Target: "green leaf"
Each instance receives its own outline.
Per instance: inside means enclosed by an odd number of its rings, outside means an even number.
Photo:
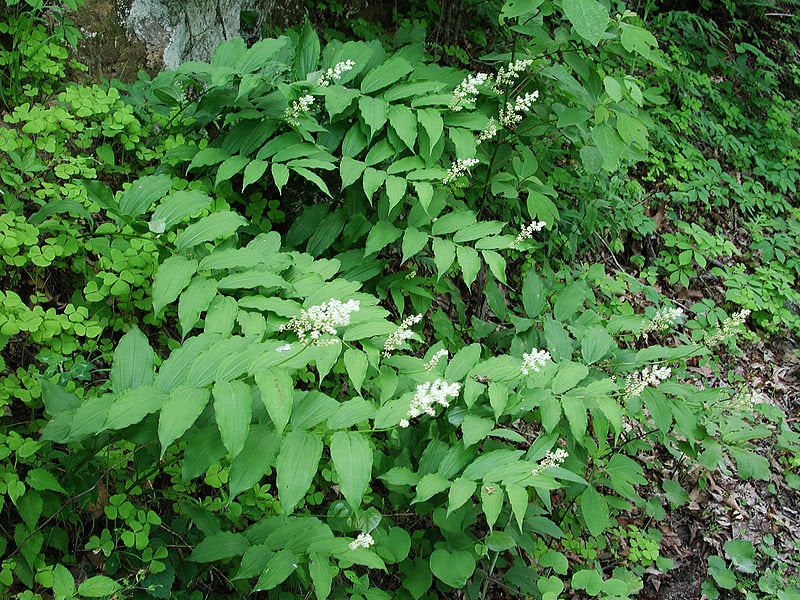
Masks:
[[[407,186],[406,178],[389,175],[386,179],[385,185],[386,189],[387,197],[389,201],[389,209],[390,211],[405,197]]]
[[[387,120],[388,116],[388,105],[384,100],[367,96],[362,96],[359,100],[359,110],[364,121],[370,129],[370,137],[374,137],[383,127]]]
[[[165,306],[175,301],[183,290],[190,282],[197,269],[198,262],[194,259],[190,260],[180,256],[171,256],[158,266],[153,280],[152,297],[154,314],[158,315]]]
[[[149,209],[154,203],[162,198],[169,190],[171,186],[171,178],[167,175],[153,175],[140,178],[133,182],[129,188],[121,195],[119,203],[120,214],[132,217],[137,217]]]
[[[756,565],[754,560],[755,552],[753,545],[750,541],[739,539],[728,540],[724,544],[724,548],[729,557],[737,568],[739,570],[745,573],[755,573]]]
[[[428,473],[416,484],[416,495],[412,503],[424,502],[439,493],[450,487],[450,480],[437,473]]]
[[[506,482],[504,485],[506,494],[508,497],[511,508],[520,530],[523,531],[523,525],[529,502],[528,491],[522,486],[514,483]]]
[[[449,269],[455,259],[455,245],[447,239],[437,237],[433,237],[433,243],[434,263],[437,269],[438,278],[440,279]]]
[[[320,553],[310,553],[308,567],[317,600],[326,600],[330,594],[333,578],[337,570],[336,568],[332,566],[328,557]]]
[[[269,165],[268,161],[258,160],[252,160],[245,168],[243,176],[242,191],[249,185],[261,179],[266,170]]]
[[[753,478],[769,481],[770,475],[769,463],[767,459],[755,453],[748,450],[731,446],[728,450],[731,456],[736,461],[738,474],[742,479]]]
[[[289,168],[285,164],[273,162],[271,166],[271,173],[275,184],[279,192],[282,193],[282,189],[288,181],[289,175]]]
[[[401,235],[402,231],[396,227],[389,221],[381,220],[371,228],[365,245],[364,256],[368,256],[378,252],[387,245],[395,241]]]
[[[231,335],[232,330],[238,310],[238,305],[234,298],[227,296],[217,295],[210,304],[206,314],[204,331],[207,333],[218,333],[226,337]]]
[[[210,396],[209,390],[186,385],[182,385],[171,390],[169,397],[164,403],[159,417],[158,436],[162,448],[161,453],[162,458],[168,447],[191,427],[206,407]]]
[[[708,573],[711,575],[718,586],[724,589],[733,589],[736,585],[736,578],[732,571],[727,568],[724,561],[721,557],[714,555],[708,557]]]
[[[189,561],[204,563],[217,561],[243,555],[250,545],[244,535],[226,531],[205,537],[195,548],[189,557]]]
[[[568,362],[559,366],[559,370],[553,380],[552,387],[553,394],[562,394],[575,386],[583,380],[589,373],[588,368],[583,364],[575,362]]]
[[[423,128],[427,134],[430,141],[430,147],[433,148],[440,138],[443,132],[444,124],[440,112],[434,109],[422,109],[417,112],[417,116],[419,123]]]
[[[463,443],[466,448],[484,439],[491,431],[494,427],[494,422],[490,419],[483,418],[469,413],[462,422],[461,427],[463,435]]]
[[[236,155],[229,158],[222,162],[218,168],[216,175],[214,186],[218,186],[222,182],[230,179],[241,171],[250,161],[249,157],[240,155]]]
[[[212,199],[206,194],[198,190],[191,190],[189,191],[179,191],[171,194],[164,199],[151,215],[150,224],[151,232],[159,223],[163,226],[165,230],[187,218],[196,216],[204,209],[211,205]]]
[[[489,528],[492,529],[498,518],[502,509],[504,498],[504,492],[499,486],[493,485],[487,485],[483,484],[480,488],[481,505]]]
[[[141,421],[146,416],[162,407],[168,396],[163,391],[148,385],[126,390],[112,400],[103,428],[113,430],[121,429]]]
[[[347,373],[353,385],[355,392],[360,390],[364,381],[368,367],[368,360],[367,355],[363,352],[349,347],[345,352],[344,357],[344,362]]]
[[[266,472],[272,467],[279,448],[279,437],[263,425],[253,425],[251,429],[242,451],[232,460],[230,472],[230,491],[229,502],[233,500],[238,494],[251,488],[260,481]]]
[[[202,277],[195,277],[186,289],[181,295],[178,305],[178,317],[182,336],[185,336],[192,329],[199,319],[202,312],[206,311],[217,293],[217,285],[216,281]]]
[[[326,184],[317,174],[303,167],[296,166],[291,169],[305,179],[313,183],[328,196],[332,197]]]
[[[110,376],[112,389],[115,394],[144,385],[152,384],[154,377],[154,352],[146,337],[137,327],[133,327],[120,340],[115,351]]]
[[[403,262],[405,262],[410,258],[417,255],[425,246],[428,240],[428,235],[425,233],[412,226],[406,229],[403,236],[402,248],[403,258]]]
[[[506,276],[506,261],[501,255],[496,252],[489,250],[482,251],[482,255],[492,274],[501,282],[505,284],[507,283]]]
[[[604,531],[608,524],[609,518],[609,508],[604,496],[591,487],[589,487],[580,495],[580,503],[581,513],[586,523],[590,533],[594,536],[599,536]]]
[[[323,447],[322,441],[314,434],[307,432],[296,431],[288,434],[281,445],[281,450],[277,460],[277,485],[283,514],[290,514],[303,498],[310,487],[317,470]]]
[[[213,390],[215,415],[217,424],[224,445],[234,459],[241,452],[248,436],[252,414],[252,394],[249,386],[243,382],[238,380],[230,382],[219,381],[215,384]]]
[[[439,548],[432,553],[430,559],[430,568],[432,573],[445,584],[455,588],[461,588],[465,585],[475,570],[476,562],[471,553],[464,551],[457,551],[449,552],[445,549]]]
[[[296,61],[296,73],[299,78],[305,78],[307,74],[315,70],[320,56],[320,41],[309,20],[307,18],[298,39],[295,51]]]
[[[96,575],[82,582],[78,587],[78,594],[85,597],[98,598],[109,597],[122,588],[122,586],[114,580],[106,576],[100,575]]]
[[[583,569],[574,573],[571,579],[571,584],[573,588],[580,590],[585,590],[588,595],[592,596],[599,595],[601,591],[603,582],[602,576],[594,569]]]
[[[371,479],[372,463],[372,450],[366,437],[358,432],[338,431],[333,434],[330,444],[331,459],[339,476],[340,490],[342,494],[354,510],[358,510],[364,493],[368,486]]]
[[[412,65],[402,57],[394,56],[380,66],[370,71],[363,79],[360,88],[363,93],[370,94],[386,87],[394,83],[409,74],[413,69]]]
[[[477,483],[475,481],[463,478],[458,478],[451,484],[448,496],[447,513],[448,517],[454,511],[461,507],[465,502],[471,498],[475,491]]]
[[[601,39],[609,23],[609,18],[608,9],[600,2],[596,0],[562,0],[563,9],[566,16],[572,24],[577,33],[592,44],[597,46]]]
[[[239,214],[229,211],[219,211],[204,217],[181,232],[174,241],[177,252],[182,252],[198,244],[221,238],[231,237],[240,227],[247,225],[247,220]]]
[[[600,326],[595,326],[587,329],[581,339],[581,353],[584,360],[587,364],[592,364],[605,357],[611,349],[613,344],[613,340],[606,330]]]
[[[276,274],[266,271],[252,270],[239,273],[234,273],[220,279],[217,283],[217,289],[253,289],[261,287],[268,288],[283,288],[285,289],[289,287],[285,280]]]
[[[291,377],[285,370],[277,369],[260,369],[255,376],[256,383],[259,387],[261,399],[273,423],[278,434],[281,435],[289,421],[292,409],[293,395],[293,382]]]
[[[54,475],[48,471],[42,468],[36,468],[29,470],[25,482],[30,488],[41,491],[48,490],[66,494],[66,490],[62,487]]]
[[[602,157],[603,163],[603,168],[608,171],[613,171],[617,169],[620,160],[626,148],[626,144],[619,135],[616,130],[606,123],[602,123],[592,128],[592,136]]]
[[[401,105],[390,105],[388,113],[389,122],[391,126],[406,146],[413,152],[415,143],[417,136],[417,120],[412,110],[405,106]]]
[[[66,567],[61,564],[57,564],[53,569],[52,573],[53,579],[53,594],[55,600],[70,600],[75,596],[76,592],[74,577]]]
[[[464,282],[469,289],[475,280],[480,269],[481,263],[478,252],[469,246],[456,245],[456,252],[457,262],[461,270]]]
[[[523,306],[528,317],[533,318],[537,317],[541,312],[544,307],[546,300],[546,296],[541,278],[531,269],[526,275],[523,281],[522,294],[522,300]]]
[[[360,178],[366,166],[365,163],[346,156],[343,156],[340,163],[340,176],[342,180],[342,189],[346,188]]]

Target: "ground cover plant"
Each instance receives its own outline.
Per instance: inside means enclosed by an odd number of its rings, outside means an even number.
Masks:
[[[129,84],[64,85],[58,78],[80,32],[46,6],[6,1],[2,42],[31,38],[44,44],[3,50],[7,88],[0,145],[10,160],[0,164],[3,301],[0,305],[3,406],[0,491],[0,585],[13,598],[411,598],[598,597],[797,598],[797,407],[790,372],[769,371],[767,351],[792,369],[797,320],[797,81],[778,61],[796,51],[796,25],[763,25],[781,44],[751,36],[734,2],[718,14],[582,0],[461,3],[464,15],[485,19],[491,29],[455,23],[452,10],[411,1],[386,19],[312,22],[264,35],[249,47],[239,38],[221,44],[209,63],[190,63]],[[350,9],[330,1],[323,14],[347,15]]]

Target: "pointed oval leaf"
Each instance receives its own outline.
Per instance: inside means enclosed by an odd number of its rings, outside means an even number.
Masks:
[[[241,381],[228,382],[220,381],[215,384],[213,391],[216,420],[223,443],[234,459],[243,448],[249,432],[250,422],[252,415],[252,394],[249,386]]]
[[[340,479],[340,489],[345,498],[354,510],[358,510],[364,493],[368,487],[371,477],[373,458],[372,449],[366,437],[358,432],[338,431],[331,437],[330,448],[332,461]]]
[[[158,314],[165,306],[175,301],[183,290],[190,282],[197,269],[198,262],[194,259],[190,260],[182,256],[171,256],[159,265],[154,277],[152,293],[154,314]]]
[[[120,340],[114,353],[113,363],[110,374],[112,389],[115,394],[140,386],[152,384],[154,376],[154,352],[146,337],[137,327],[133,327]]]
[[[279,497],[283,512],[287,514],[291,513],[303,498],[310,487],[317,470],[323,447],[322,441],[313,433],[299,431],[289,433],[283,441],[276,465],[277,475],[276,475]]]
[[[162,447],[161,456],[163,456],[166,450],[173,442],[184,434],[194,423],[206,407],[210,396],[209,390],[186,385],[182,385],[173,389],[164,404],[159,417],[158,436]]]

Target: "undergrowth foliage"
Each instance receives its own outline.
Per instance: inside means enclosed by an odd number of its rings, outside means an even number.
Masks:
[[[11,90],[0,146],[11,160],[0,165],[3,290],[0,317],[5,418],[0,439],[1,590],[20,598],[118,597],[201,598],[258,593],[267,598],[438,598],[460,593],[477,600],[512,595],[553,600],[571,593],[611,600],[635,597],[648,574],[670,570],[657,523],[718,471],[747,480],[771,481],[770,461],[796,467],[797,435],[773,400],[733,378],[706,383],[696,375],[735,355],[749,325],[793,328],[792,307],[774,315],[744,290],[755,281],[775,286],[774,271],[795,282],[797,224],[789,195],[797,178],[795,150],[781,163],[764,161],[770,140],[700,68],[686,72],[689,51],[672,43],[666,53],[637,14],[593,0],[509,0],[490,9],[497,38],[475,71],[437,64],[417,33],[425,24],[407,21],[391,39],[322,41],[310,23],[248,46],[239,38],[220,44],[209,64],[193,62],[128,85],[59,86],[57,67],[45,84]],[[754,586],[778,598],[793,598],[786,568],[743,539],[708,560],[707,596]],[[728,312],[708,298],[683,309],[632,276],[574,256],[601,247],[622,252],[624,239],[647,240],[666,221],[659,252],[627,257],[645,281],[688,288],[709,271],[726,282]],[[746,217],[762,262],[727,263],[741,248],[705,222],[722,205]],[[731,81],[743,86],[776,69],[765,53],[748,45],[762,71],[716,56]],[[703,154],[690,141],[688,124],[702,121],[706,146],[731,149],[730,164]],[[711,27],[708,21],[666,13],[656,22],[667,40],[682,26]],[[640,203],[649,182],[666,178],[670,192],[656,192],[661,215],[649,219]],[[781,130],[796,114],[786,98],[763,127]],[[674,93],[693,111],[710,102],[716,111],[673,119]],[[760,149],[752,161],[732,152],[744,139]],[[715,119],[739,119],[744,134],[728,134]],[[735,166],[765,180],[744,184],[728,171]],[[12,11],[2,26],[36,28]],[[795,300],[786,290],[763,292],[774,303]],[[698,207],[704,217],[683,223],[680,216]],[[644,174],[631,181],[624,167],[634,165]],[[18,62],[5,76],[21,79]],[[727,190],[709,193],[708,180]]]

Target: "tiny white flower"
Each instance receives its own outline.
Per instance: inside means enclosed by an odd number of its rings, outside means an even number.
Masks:
[[[399,421],[399,425],[401,428],[405,428],[409,427],[410,423],[408,419],[407,419],[404,418]]]
[[[307,94],[292,102],[290,106],[285,109],[284,115],[287,121],[295,126],[299,124],[298,119],[300,115],[309,111],[315,100],[313,96]]]
[[[291,344],[286,344],[281,346],[280,346],[275,349],[276,352],[284,352],[289,351],[293,348]]]
[[[652,319],[645,324],[641,331],[641,335],[656,331],[667,331],[673,326],[684,316],[684,312],[678,308],[665,307],[656,312]]]
[[[750,309],[745,309],[734,314],[730,317],[724,320],[721,326],[718,326],[714,332],[707,335],[704,341],[707,347],[713,347],[727,341],[735,336],[740,330],[746,319],[751,313]]]
[[[509,243],[509,248],[513,249],[517,247],[523,240],[532,238],[534,233],[542,230],[547,224],[543,221],[532,221],[531,223],[523,227],[520,232],[513,241]]]
[[[462,110],[464,106],[473,103],[479,93],[478,88],[488,80],[488,74],[484,73],[478,73],[474,75],[470,74],[454,89],[452,98],[449,106],[451,110],[456,111]]]
[[[300,315],[291,319],[288,323],[281,326],[280,331],[290,330],[295,332],[302,344],[326,345],[334,342],[332,338],[323,338],[323,334],[331,336],[337,336],[336,327],[350,324],[350,314],[359,310],[360,304],[358,300],[349,300],[345,303],[331,298],[328,302],[302,310]]]
[[[413,337],[414,332],[410,330],[411,326],[420,322],[422,318],[422,313],[416,315],[412,315],[403,320],[396,330],[388,336],[385,342],[383,350],[383,355],[388,358],[392,352],[401,346],[404,342]]]
[[[505,106],[500,109],[499,117],[499,121],[502,126],[508,129],[512,129],[522,121],[523,117],[523,113],[529,111],[534,101],[538,100],[538,90],[518,97],[513,101],[509,101]]]
[[[551,360],[551,356],[549,352],[545,350],[540,350],[534,349],[529,353],[523,353],[523,360],[521,368],[521,372],[525,375],[529,375],[532,372],[539,372],[546,363],[547,361]]]
[[[327,87],[329,85],[335,80],[339,80],[342,76],[343,73],[353,69],[356,63],[350,59],[345,60],[347,61],[340,62],[325,71],[317,80],[317,84],[323,87]]]
[[[672,370],[668,367],[646,367],[640,371],[634,373],[627,376],[625,389],[623,398],[626,400],[640,396],[647,386],[656,387],[663,381],[669,378]]]
[[[457,159],[448,170],[447,174],[443,180],[442,183],[446,185],[450,183],[466,173],[469,168],[481,162],[475,158],[469,158],[467,159]]]
[[[549,452],[545,457],[531,472],[532,475],[537,475],[543,471],[546,470],[558,467],[568,458],[568,454],[566,450],[560,448],[553,451]]]
[[[372,537],[369,533],[360,533],[354,540],[350,542],[349,547],[352,550],[362,547],[363,548],[368,548],[374,545],[374,541]]]
[[[429,371],[433,369],[437,365],[441,358],[448,356],[449,352],[445,349],[441,349],[435,353],[431,358],[428,363],[425,364],[424,369],[425,371]]]
[[[433,382],[428,382],[418,385],[415,395],[410,405],[407,415],[408,418],[415,418],[424,414],[431,416],[435,416],[435,407],[437,404],[445,408],[450,406],[448,398],[458,396],[460,389],[460,383],[451,383],[438,379]]]

